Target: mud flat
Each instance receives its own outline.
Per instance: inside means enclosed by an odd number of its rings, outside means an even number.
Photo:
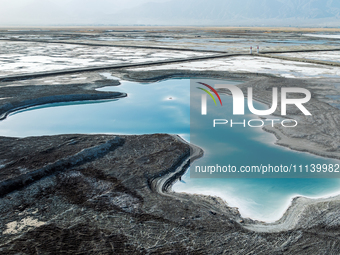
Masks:
[[[272,87],[296,87],[307,88],[312,94],[312,99],[304,106],[311,112],[312,116],[305,116],[295,107],[291,106],[287,108],[287,118],[296,120],[298,124],[295,128],[291,129],[284,128],[277,125],[273,127],[267,126],[263,129],[268,132],[274,133],[278,140],[276,144],[290,148],[294,150],[307,152],[325,157],[340,159],[340,135],[338,127],[340,120],[340,109],[332,105],[332,100],[328,97],[334,95],[339,95],[340,92],[339,87],[335,86],[337,79],[325,79],[311,80],[295,79],[273,78],[259,78],[243,84],[240,86],[246,94],[246,87],[250,85],[253,86],[255,98],[271,107],[272,97]],[[281,109],[280,105],[280,92],[278,97],[279,99],[277,111],[272,115],[280,116]]]
[[[101,82],[101,80],[97,80],[91,84],[74,84],[69,85],[65,84],[60,84],[56,85],[52,84],[47,85],[43,84],[39,85],[32,85],[34,82],[26,86],[21,86],[16,83],[2,83],[0,87],[0,95],[4,95],[6,97],[1,98],[0,107],[0,120],[5,119],[9,113],[33,106],[42,105],[52,103],[97,100],[107,100],[125,97],[126,93],[112,92],[104,93],[93,89],[110,84],[111,85],[119,85],[119,81],[112,81],[108,83],[107,81]]]
[[[279,224],[260,224],[240,217],[237,208],[231,208],[221,199],[214,197],[172,193],[170,187],[177,174],[183,173],[189,159],[191,146],[172,136],[164,134],[135,136],[89,135],[67,135],[21,138],[1,137],[1,205],[0,210],[2,231],[0,249],[3,254],[30,254],[35,253],[52,254],[57,250],[68,254],[81,253],[115,253],[144,254],[170,252],[184,254],[237,254],[241,251],[262,254],[317,254],[320,249],[332,254],[339,252],[339,199],[316,200],[296,199]],[[196,148],[198,155],[202,153]]]

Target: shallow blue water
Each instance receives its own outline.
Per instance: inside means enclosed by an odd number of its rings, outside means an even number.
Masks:
[[[148,134],[157,132],[161,133],[184,134],[189,134],[189,100],[190,102],[188,88],[184,85],[189,81],[179,80],[169,80],[158,83],[148,84],[135,83],[124,81],[122,86],[98,89],[102,91],[119,91],[128,93],[128,97],[124,99],[87,102],[69,103],[63,103],[34,107],[8,115],[10,116],[0,123],[0,135],[24,137],[29,136],[47,135],[67,133],[104,133],[127,134]]]
[[[0,122],[0,135],[20,137],[69,133],[104,133],[127,134],[168,133],[181,135],[189,141],[190,123],[190,79],[173,79],[155,83],[144,84],[129,82],[122,82],[122,86],[102,88],[101,91],[119,91],[127,93],[129,97],[115,100],[96,102],[68,103],[48,105],[43,107],[35,107],[12,114],[6,119]],[[321,196],[339,191],[339,179],[333,179],[208,179],[190,178],[189,170],[182,178],[183,182],[178,182],[173,186],[176,191],[214,195],[218,195],[227,201],[229,205],[239,207],[241,215],[267,221],[271,221],[279,218],[287,207],[292,196],[299,195],[312,196]],[[195,163],[200,164],[217,161],[222,157],[227,158],[244,159],[244,155],[249,155],[249,150],[264,151],[269,151],[272,155],[289,160],[293,157],[304,162],[315,160],[314,156],[304,153],[298,153],[273,145],[274,136],[258,129],[248,130],[247,135],[240,133],[238,129],[229,129],[230,142],[228,149],[224,149],[219,156],[209,152],[209,143],[201,140],[198,145],[205,149],[205,156]],[[227,95],[222,100],[227,104],[231,102]],[[330,160],[319,158],[317,162],[330,162]],[[254,105],[258,108],[262,106],[259,104]],[[241,144],[237,139],[243,139]]]

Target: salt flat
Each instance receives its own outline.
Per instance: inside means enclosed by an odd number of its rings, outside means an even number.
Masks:
[[[183,63],[170,64],[151,67],[131,68],[130,70],[140,71],[161,70],[165,70],[169,69],[176,70],[186,70],[201,71],[205,70],[216,71],[224,71],[236,73],[254,73],[269,74],[280,77],[291,78],[316,78],[329,77],[336,78],[340,77],[340,67],[335,67],[308,63],[304,63],[292,61],[254,56],[237,56],[239,57],[234,57],[218,59],[198,61]],[[322,55],[327,56],[328,52]]]
[[[16,42],[0,41],[0,76],[37,72],[60,70],[74,68],[98,66],[102,66],[110,64],[137,63],[152,61],[159,61],[166,60],[199,56],[211,55],[211,53],[198,52],[192,51],[177,51],[150,49],[143,49],[116,47],[91,46],[64,44],[50,44],[35,42]]]

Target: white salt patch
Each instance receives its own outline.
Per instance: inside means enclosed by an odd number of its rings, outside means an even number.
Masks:
[[[319,52],[303,52],[291,53],[273,54],[274,55],[291,57],[302,58],[320,60],[338,62],[340,62],[340,51],[321,51]]]
[[[41,226],[45,224],[45,222],[43,222],[33,218],[34,217],[29,217],[22,219],[20,222],[16,221],[11,222],[7,224],[6,225],[7,229],[2,233],[5,234],[16,234],[20,232],[25,228],[29,228],[26,230],[30,230],[37,227]]]
[[[324,38],[340,39],[340,34],[332,34],[334,35],[326,34],[303,34],[303,36],[315,37]]]
[[[107,79],[116,80],[120,80],[120,78],[114,76],[113,77],[111,73],[101,73],[99,74],[103,76]]]
[[[141,71],[173,69],[182,70],[190,70],[201,71],[205,70],[226,71],[240,73],[266,73],[288,78],[308,78],[331,77],[340,77],[340,67],[325,66],[316,64],[295,62],[291,61],[259,57],[241,56],[243,57],[236,57],[220,59],[208,60],[165,65],[139,68],[132,68],[131,70]]]
[[[18,73],[38,72],[74,68],[106,65],[126,63],[138,63],[148,61],[156,61],[169,59],[184,58],[194,56],[208,55],[207,53],[197,52],[188,52],[150,49],[132,49],[117,47],[104,47],[106,46],[97,47],[77,45],[68,45],[64,44],[56,45],[50,45],[34,42],[16,43],[0,42],[0,75],[8,75]],[[13,62],[8,61],[13,59]]]

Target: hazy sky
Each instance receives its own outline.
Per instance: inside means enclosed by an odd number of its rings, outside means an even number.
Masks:
[[[238,25],[249,26],[256,25],[279,26],[286,25],[309,26],[333,26],[340,27],[340,0],[334,0],[0,0],[0,26],[7,26],[16,25],[20,26],[45,25],[167,25],[201,25],[205,26],[212,25]]]
[[[159,3],[169,1],[167,0],[0,0],[0,25],[15,25],[50,24],[79,23],[89,23],[96,22],[96,20],[100,20],[100,15],[112,14],[120,11],[124,9],[133,8],[148,2],[155,2]]]
[[[50,6],[52,7],[56,5],[64,7],[66,9],[71,8],[69,9],[74,9],[78,8],[85,7],[90,9],[93,8],[97,9],[98,7],[105,8],[110,7],[119,10],[126,8],[135,7],[144,3],[149,2],[164,2],[169,0],[56,0],[0,0],[0,9],[4,12],[11,11],[17,8],[25,8],[27,12],[32,11],[33,6],[39,5]]]

